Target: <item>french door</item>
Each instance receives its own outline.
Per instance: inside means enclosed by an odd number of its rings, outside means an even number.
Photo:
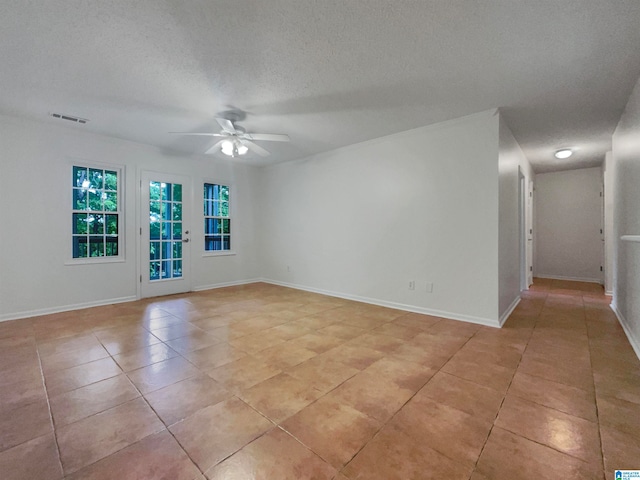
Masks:
[[[190,218],[191,181],[188,177],[150,172],[143,172],[141,178],[141,227],[140,231],[141,273],[141,297],[149,297],[186,292],[190,290]]]

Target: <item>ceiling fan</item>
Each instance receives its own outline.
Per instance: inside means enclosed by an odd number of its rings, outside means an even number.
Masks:
[[[222,129],[219,133],[207,132],[169,132],[173,134],[203,136],[221,137],[223,138],[208,149],[204,154],[211,154],[215,153],[219,150],[225,155],[233,157],[245,155],[249,150],[263,157],[270,155],[268,151],[253,141],[271,141],[286,142],[290,141],[288,135],[282,134],[248,133],[242,126],[234,125],[234,121],[224,118],[214,118]]]

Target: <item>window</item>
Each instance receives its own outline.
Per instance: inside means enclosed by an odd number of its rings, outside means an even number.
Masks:
[[[77,259],[94,259],[120,256],[120,208],[119,185],[120,175],[118,169],[107,169],[82,166],[73,166],[72,191],[72,258]]]
[[[218,251],[222,252],[231,250],[230,213],[230,193],[229,186],[209,183],[204,183],[204,223],[205,251],[212,252]]]

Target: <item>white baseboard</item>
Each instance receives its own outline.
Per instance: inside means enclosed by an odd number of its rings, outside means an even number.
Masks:
[[[602,285],[602,280],[598,279],[583,277],[579,277],[561,276],[555,275],[537,274],[534,276],[538,278],[551,279],[560,280],[573,281],[589,283],[594,283]]]
[[[521,297],[519,294],[514,300],[507,310],[500,316],[499,322],[499,326],[502,327],[508,318],[520,302],[521,301]]]
[[[612,302],[610,305],[611,308],[614,312],[617,317],[619,322],[623,329],[631,345],[639,360],[640,360],[640,339],[635,338],[631,329],[628,324],[626,319],[618,309],[616,304]]]
[[[224,282],[213,284],[199,286],[193,287],[192,291],[203,291],[227,287],[256,283],[263,281],[263,280],[259,278],[243,280],[228,282]]]
[[[613,290],[605,290],[605,295],[609,296],[613,296]]]
[[[498,328],[500,328],[508,316],[517,305],[520,300],[518,296],[503,318],[498,320],[421,307],[376,299],[321,289],[263,278],[251,279],[213,284],[194,287],[192,291],[201,291],[260,282],[272,284],[349,300],[397,309],[409,312],[425,314],[435,316]],[[83,303],[0,315],[0,322],[81,309],[139,300],[136,296],[123,297]]]
[[[325,295],[370,304],[397,309],[409,312],[425,314],[435,316],[498,328],[501,326],[498,320],[455,313],[404,304],[355,295],[321,289],[264,278],[263,277],[262,282]]]
[[[0,322],[38,316],[83,309],[88,308],[128,302],[137,300],[137,296],[129,296],[116,298],[83,303],[60,306],[19,312],[0,315]]]
[[[118,298],[108,299],[90,302],[60,306],[5,314],[0,315],[0,322],[51,314],[100,306],[129,302],[138,300],[137,296],[127,296]],[[231,286],[254,283],[261,281],[260,279],[252,279],[240,281],[227,282],[196,287],[192,291],[200,291]]]

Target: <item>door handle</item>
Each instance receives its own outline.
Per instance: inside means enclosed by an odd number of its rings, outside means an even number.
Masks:
[[[183,240],[184,243],[188,243],[189,241],[189,239],[187,238]]]

